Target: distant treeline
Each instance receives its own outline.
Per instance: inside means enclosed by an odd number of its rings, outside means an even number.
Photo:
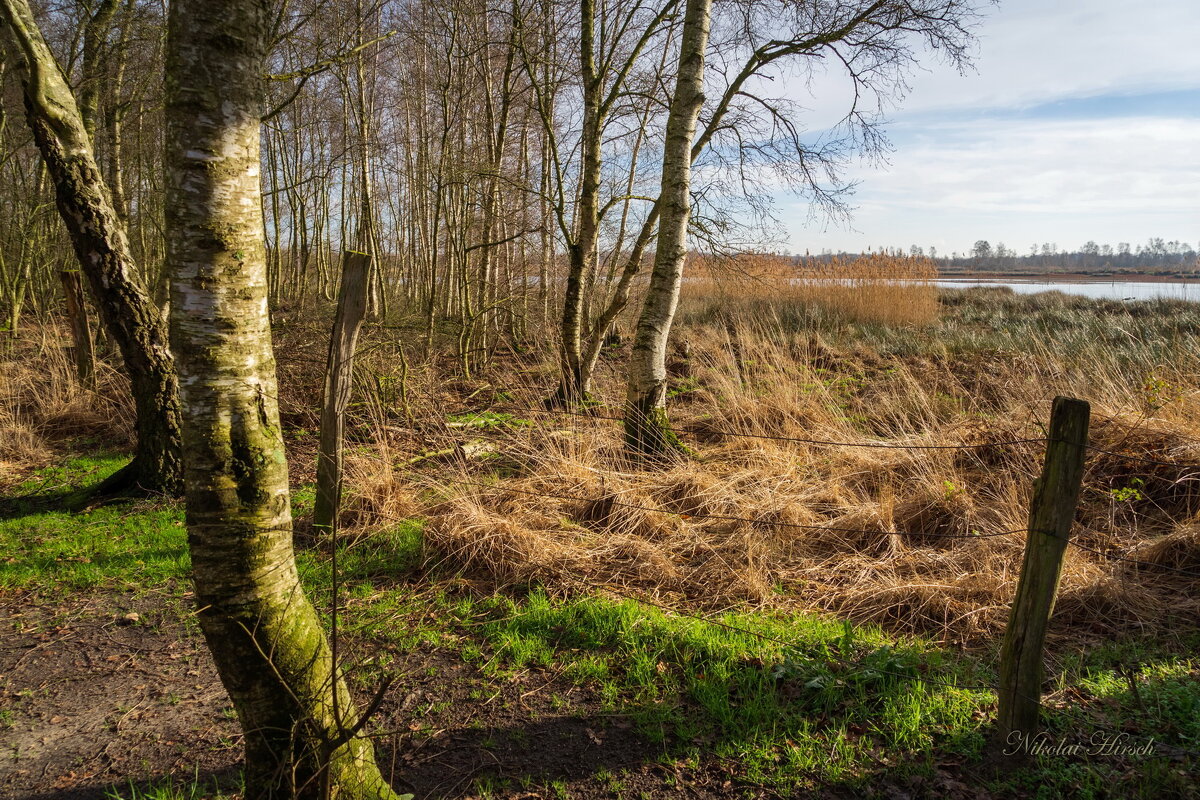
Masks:
[[[1200,255],[1191,243],[1153,237],[1142,246],[1120,241],[1116,246],[1089,241],[1076,250],[1060,250],[1056,243],[1034,243],[1023,253],[1007,246],[1002,242],[992,245],[988,240],[978,240],[970,252],[941,254],[936,247],[925,248],[915,244],[907,248],[882,248],[884,254],[933,258],[941,269],[999,272],[1063,271],[1084,272],[1146,272],[1200,274]],[[818,255],[796,256],[797,260],[811,259],[828,260],[850,254],[825,251]]]

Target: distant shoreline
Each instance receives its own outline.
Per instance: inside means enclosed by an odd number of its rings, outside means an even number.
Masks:
[[[1025,273],[1010,272],[1006,273],[978,272],[940,272],[937,280],[950,281],[973,281],[1039,283],[1200,283],[1200,275],[1183,276],[1179,275],[1163,275],[1123,273],[1119,274],[1098,274],[1065,272]]]

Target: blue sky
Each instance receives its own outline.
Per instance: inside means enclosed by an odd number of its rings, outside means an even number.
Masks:
[[[1076,249],[1086,241],[1143,243],[1152,236],[1200,243],[1200,4],[1194,0],[1149,0],[1135,7],[1126,0],[1005,0],[998,6],[987,6],[978,32],[979,44],[974,71],[964,77],[932,60],[911,79],[911,90],[886,126],[894,148],[887,166],[859,164],[848,175],[859,183],[849,226],[809,219],[809,207],[794,198],[779,197],[778,213],[789,232],[792,251],[919,245],[945,253],[966,251],[980,238],[1028,253],[1031,243],[1053,242],[1063,249]],[[839,81],[816,81],[813,96],[803,99],[817,118],[839,106]]]

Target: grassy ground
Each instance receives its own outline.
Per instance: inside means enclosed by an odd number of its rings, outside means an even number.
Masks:
[[[1200,739],[1200,697],[1194,636],[1121,641],[1074,648],[1059,656],[1048,701],[1048,743],[1141,747],[1152,743],[1153,754],[1042,755],[1026,769],[984,779],[976,770],[994,703],[992,692],[971,688],[994,682],[993,651],[965,652],[820,615],[737,612],[691,617],[602,592],[555,600],[535,586],[498,594],[476,591],[451,574],[414,572],[425,559],[419,525],[396,526],[342,550],[339,569],[343,627],[359,658],[353,672],[364,691],[416,651],[437,651],[443,661],[472,666],[477,682],[455,711],[463,716],[507,685],[550,685],[549,712],[607,717],[628,726],[595,734],[637,737],[647,761],[689,771],[735,795],[782,795],[821,789],[829,794],[906,791],[915,796],[980,796],[1081,797],[1184,797],[1194,790],[1195,756],[1182,756],[1176,748],[1193,748]],[[182,602],[186,592],[188,563],[180,509],[169,503],[125,503],[72,515],[35,496],[10,507],[0,525],[0,584],[6,597],[33,590],[40,598],[162,593]],[[590,775],[574,775],[541,785],[538,775],[480,775],[461,788],[465,793],[504,798],[538,786],[570,796],[619,796],[632,771],[605,767]],[[316,604],[328,610],[332,584],[328,553],[312,548],[301,553],[302,570]],[[81,459],[34,477],[39,483],[106,474],[121,461]],[[183,782],[167,793],[153,785],[110,789],[111,796],[208,797],[212,790]],[[584,689],[596,701],[579,709],[569,690]],[[665,784],[637,790],[651,797],[674,791]],[[26,724],[18,710],[6,716],[12,727]],[[457,692],[434,682],[430,696]],[[166,604],[186,616],[186,603]]]
[[[691,298],[673,365],[675,422],[691,429],[699,460],[650,475],[620,462],[616,427],[602,420],[551,420],[531,412],[550,372],[539,360],[514,358],[468,383],[456,382],[434,361],[398,375],[382,346],[368,362],[350,455],[352,474],[336,583],[349,672],[364,696],[387,674],[400,677],[374,724],[382,757],[399,784],[428,797],[1195,797],[1200,756],[1200,634],[1195,585],[1073,553],[1049,644],[1045,739],[1025,767],[993,773],[982,759],[993,716],[997,641],[1020,553],[1020,540],[906,541],[893,531],[951,532],[1020,527],[1039,452],[1014,446],[989,461],[942,453],[819,448],[723,437],[720,430],[850,441],[944,443],[1017,437],[1035,429],[1042,404],[1057,390],[1089,397],[1097,410],[1099,443],[1184,462],[1194,437],[1200,312],[1181,304],[1101,304],[976,292],[944,294],[940,320],[908,327],[843,315],[834,307],[757,302],[752,313]],[[72,514],[62,509],[71,489],[103,477],[121,464],[122,415],[106,426],[71,394],[40,402],[34,378],[9,378],[5,413],[24,422],[0,435],[11,476],[0,509],[0,599],[12,647],[0,651],[1,796],[193,798],[236,794],[237,735],[190,615],[186,534],[179,506],[165,499],[115,503]],[[1190,474],[1096,456],[1075,536],[1105,551],[1189,565],[1196,507]],[[330,546],[308,536],[314,381],[303,328],[279,330],[302,574],[317,606],[329,613],[334,593]],[[132,699],[87,701],[103,709],[96,728],[70,731],[70,687],[83,686],[90,651],[130,658]],[[855,537],[781,530],[770,521],[868,530]],[[598,381],[600,396],[617,396],[618,350]],[[748,527],[702,519],[732,510],[765,523]],[[131,719],[174,747],[127,739]],[[606,497],[662,509],[615,514]]]

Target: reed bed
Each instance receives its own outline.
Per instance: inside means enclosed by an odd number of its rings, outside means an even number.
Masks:
[[[766,306],[774,308],[815,308],[840,319],[896,326],[927,326],[937,323],[939,313],[936,264],[931,259],[874,254],[852,257],[794,258],[763,254],[749,254],[725,259],[693,257],[684,294],[684,304],[728,311],[744,311]]]

